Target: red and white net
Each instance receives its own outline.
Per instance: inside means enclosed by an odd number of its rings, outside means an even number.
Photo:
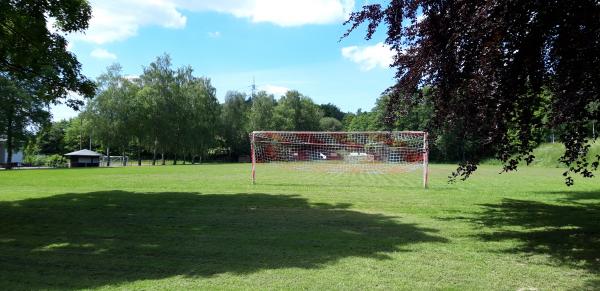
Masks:
[[[427,152],[426,133],[410,131],[370,132],[308,132],[258,131],[251,134],[253,160],[258,167],[264,164],[276,165],[290,169],[339,173],[343,172],[360,173],[395,173],[411,171],[425,166],[427,158]]]

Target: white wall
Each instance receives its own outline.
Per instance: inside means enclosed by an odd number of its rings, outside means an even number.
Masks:
[[[22,163],[23,161],[23,152],[21,151],[15,151],[17,152],[13,152],[12,161],[14,163]]]
[[[21,151],[15,151],[13,152],[12,161],[14,163],[22,163],[23,161],[23,152]],[[8,152],[5,150],[3,150],[3,153],[2,160],[0,160],[0,163],[5,163],[8,155]]]

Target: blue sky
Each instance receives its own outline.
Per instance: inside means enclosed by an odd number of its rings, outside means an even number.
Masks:
[[[295,89],[310,97],[317,103],[333,103],[346,111],[370,109],[381,92],[393,83],[393,70],[388,67],[392,55],[389,49],[381,43],[385,37],[383,30],[370,41],[364,41],[364,29],[355,32],[349,37],[339,41],[346,28],[342,24],[348,13],[366,4],[362,1],[342,0],[306,0],[302,1],[266,0],[194,1],[190,0],[100,0],[91,2],[94,11],[89,30],[84,34],[67,35],[70,42],[69,49],[76,54],[82,65],[84,74],[94,79],[110,64],[117,62],[121,64],[125,75],[138,75],[142,73],[142,69],[159,55],[169,53],[175,66],[192,65],[196,75],[209,77],[216,88],[218,97],[221,102],[228,90],[249,92],[252,79],[256,80],[257,87],[279,96],[288,89]],[[64,106],[54,106],[52,110],[55,120],[71,117],[77,114]]]

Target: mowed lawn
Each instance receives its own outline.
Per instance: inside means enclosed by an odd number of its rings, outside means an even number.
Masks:
[[[257,185],[250,185],[249,164],[202,165],[85,169],[0,171],[0,290],[29,289],[145,289],[378,289],[533,290],[600,289],[600,179],[577,179],[574,187],[565,187],[560,168],[521,168],[517,173],[499,174],[499,166],[484,166],[468,181],[448,185],[447,178],[454,165],[432,165],[431,189],[422,190],[419,172],[404,175],[328,174],[317,172],[289,172],[283,169],[258,167]]]

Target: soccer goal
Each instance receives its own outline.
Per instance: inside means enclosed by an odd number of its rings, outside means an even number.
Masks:
[[[428,133],[419,131],[387,131],[365,132],[312,132],[290,131],[255,131],[250,134],[251,146],[252,174],[252,183],[256,182],[256,167],[263,164],[275,164],[288,169],[335,173],[368,173],[372,174],[389,173],[402,173],[419,169],[423,169],[423,185],[426,189],[428,185]]]
[[[112,167],[126,166],[128,164],[129,158],[128,156],[110,156],[110,158],[107,156],[103,156],[101,160],[101,166],[105,167],[110,165]]]

